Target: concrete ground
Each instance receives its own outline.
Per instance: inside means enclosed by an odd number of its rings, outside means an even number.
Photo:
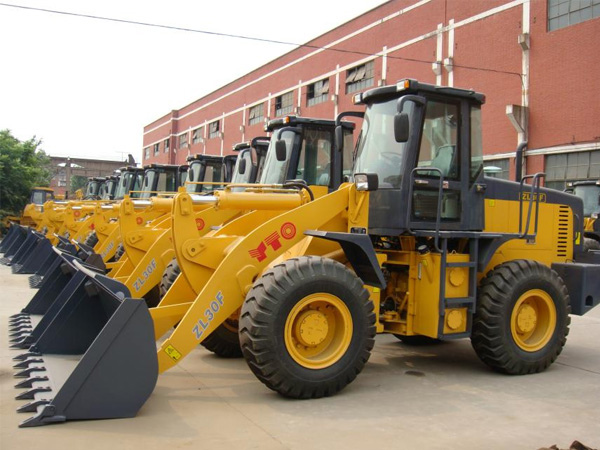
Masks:
[[[253,376],[243,360],[222,360],[200,347],[172,370],[160,376],[155,391],[134,419],[71,422],[35,428],[19,429],[17,424],[30,414],[17,414],[14,410],[25,402],[15,400],[12,358],[18,351],[8,350],[7,318],[22,308],[35,292],[28,287],[26,275],[13,275],[8,267],[0,266],[0,449],[42,449],[48,450],[69,448],[102,449],[169,449],[188,448],[211,449],[341,449],[368,448],[477,449],[536,449],[554,444],[565,449],[576,439],[593,448],[600,448],[600,307],[583,317],[573,317],[568,342],[559,359],[545,373],[518,377],[495,374],[479,361],[467,340],[417,348],[406,347],[392,336],[379,336],[369,363],[355,381],[335,397],[309,401],[287,400],[270,391]]]

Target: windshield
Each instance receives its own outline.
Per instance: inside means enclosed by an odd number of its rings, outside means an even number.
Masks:
[[[33,203],[37,205],[42,205],[45,201],[45,192],[43,191],[34,191],[32,194],[31,199],[31,203]]]
[[[280,138],[286,142],[286,157],[284,161],[278,161],[276,155],[275,146],[279,132],[275,131],[272,136],[260,181],[261,184],[282,184],[286,181],[290,157],[292,152],[292,148],[295,136],[295,133],[291,131],[284,131]]]
[[[333,135],[331,130],[315,129],[305,128],[303,136],[296,174],[296,178],[304,180],[309,185],[329,186],[331,178],[331,156]]]
[[[201,176],[201,172],[203,165],[201,161],[192,161],[189,166],[188,173],[188,177],[187,182],[198,182]],[[198,185],[189,183],[185,185],[186,187],[186,191],[189,193],[201,192],[200,185]]]
[[[574,186],[573,194],[579,197],[583,200],[584,206],[584,217],[590,217],[594,213],[600,213],[600,186],[596,185],[583,185],[579,186]]]
[[[119,179],[119,183],[117,187],[117,189],[115,193],[115,197],[116,199],[120,199],[124,198],[124,195],[127,194],[127,188],[129,184],[129,181],[133,175],[132,173],[126,172],[121,175]]]
[[[90,181],[88,184],[86,193],[86,197],[92,197],[98,195],[99,190],[100,186],[98,181]]]
[[[153,194],[152,190],[152,186],[155,185],[155,181],[158,177],[158,173],[154,170],[148,170],[146,172],[141,190],[144,191],[140,194],[140,198],[150,198]]]
[[[397,111],[397,99],[381,103],[375,103],[368,106],[365,115],[357,143],[353,173],[376,173],[379,178],[379,188],[399,188],[402,174],[402,163],[405,144],[396,142],[394,136],[394,117]],[[405,108],[411,107],[412,103],[408,102]]]
[[[252,160],[252,153],[250,149],[241,150],[236,161],[231,181],[233,183],[252,183],[251,177],[253,169]],[[243,160],[245,162],[244,172],[240,173],[240,167]],[[234,188],[234,191],[244,190],[244,188]]]
[[[221,163],[209,163],[206,167],[204,178],[203,182],[210,182],[214,183],[223,181],[223,167]],[[211,191],[219,189],[223,189],[224,185],[204,185],[202,191]]]

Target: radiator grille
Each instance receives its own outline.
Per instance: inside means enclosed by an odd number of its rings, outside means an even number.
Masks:
[[[569,240],[570,210],[568,206],[562,205],[559,208],[558,228],[557,243],[557,257],[562,258],[566,258],[569,245]]]

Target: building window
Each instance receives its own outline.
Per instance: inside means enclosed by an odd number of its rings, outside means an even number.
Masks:
[[[220,133],[219,134],[220,128],[220,121],[216,121],[209,124],[209,138],[214,138],[219,137]]]
[[[275,115],[280,116],[288,114],[293,111],[293,92],[289,92],[275,98]]]
[[[545,185],[551,188],[561,190],[565,189],[568,182],[592,179],[596,180],[600,179],[600,150],[599,151],[568,153],[555,155],[547,155],[545,161],[545,168],[546,176]]]
[[[179,136],[179,147],[180,149],[184,149],[188,147],[188,133],[185,133]]]
[[[170,140],[168,139],[166,139],[163,145],[165,154],[166,153],[168,153],[170,148]]]
[[[158,156],[160,152],[160,145],[159,143],[155,143],[153,146],[154,154],[154,156]]]
[[[193,131],[192,139],[192,143],[195,144],[201,143],[203,140],[203,129],[201,126]]]
[[[325,79],[314,83],[307,86],[307,106],[312,106],[326,101],[328,97],[329,91],[329,79]]]
[[[510,159],[506,158],[506,159],[493,160],[489,160],[484,162],[484,174],[491,177],[500,179],[509,180],[509,165]]]
[[[582,22],[594,18],[600,17],[600,0],[548,0],[548,30],[552,31]]]
[[[146,159],[146,160],[150,158],[150,148],[148,147],[144,149],[144,153],[145,157],[144,159]]]
[[[249,118],[248,123],[249,125],[253,125],[259,123],[263,121],[263,118],[264,104],[260,103],[262,104],[256,105],[254,106],[249,109]]]
[[[367,63],[348,70],[346,74],[346,93],[353,93],[374,85],[374,62],[371,61]]]

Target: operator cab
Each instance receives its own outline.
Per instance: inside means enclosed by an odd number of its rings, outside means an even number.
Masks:
[[[106,177],[94,177],[90,178],[87,184],[84,196],[84,200],[97,200],[101,198],[102,192],[102,187],[106,181]]]
[[[207,184],[210,183],[218,183],[227,182],[227,166],[224,162],[224,158],[220,156],[197,154],[199,155],[188,156],[187,160],[189,165],[189,175],[187,180],[186,189],[187,193],[206,193],[211,192],[216,189],[222,189],[223,185],[219,184]],[[199,183],[208,183],[206,184],[197,184]],[[231,162],[226,163],[231,165]]]
[[[125,195],[129,194],[133,198],[137,198],[142,186],[144,175],[144,169],[142,168],[130,166],[127,166],[120,169],[121,173],[119,179],[117,188],[115,192],[114,199],[119,200],[123,199]]]
[[[258,178],[258,173],[262,171],[270,141],[268,137],[258,137],[249,142],[238,143],[233,147],[233,151],[238,153],[236,164],[233,171],[231,182],[240,184],[255,183]],[[234,190],[242,190],[245,188],[234,188]]]
[[[52,189],[39,187],[34,187],[31,192],[30,203],[37,205],[43,205],[46,201],[50,201],[54,200],[54,193]]]
[[[183,185],[186,179],[188,166],[150,164],[144,167],[145,171],[144,179],[142,187],[142,191],[139,198],[150,198],[158,193],[171,192],[176,192],[179,186]]]
[[[480,122],[481,106],[486,99],[483,95],[469,90],[441,87],[420,83],[414,80],[403,80],[396,85],[373,89],[354,96],[354,103],[367,105],[354,153],[354,174],[378,174],[378,186],[370,196],[369,231],[374,234],[398,234],[413,228],[428,230],[438,227],[447,230],[482,230],[484,226],[483,201],[485,188],[483,184],[483,165]],[[362,113],[341,113],[338,120],[347,115],[360,116]],[[404,204],[408,208],[398,208]]]
[[[584,181],[578,181],[571,183],[567,191],[580,198],[583,200],[584,210],[584,218],[591,218],[589,217],[597,218],[600,214],[600,180],[597,181],[593,180],[586,180]]]
[[[352,173],[351,147],[354,124],[350,122],[344,122],[340,124],[341,135],[348,153],[344,154],[337,151],[334,144],[335,122],[331,120],[286,116],[287,117],[272,120],[265,126],[265,131],[273,133],[262,172],[259,176],[259,184],[283,184],[287,181],[296,180],[302,180],[309,186],[320,186],[329,191],[337,189],[344,179]]]

